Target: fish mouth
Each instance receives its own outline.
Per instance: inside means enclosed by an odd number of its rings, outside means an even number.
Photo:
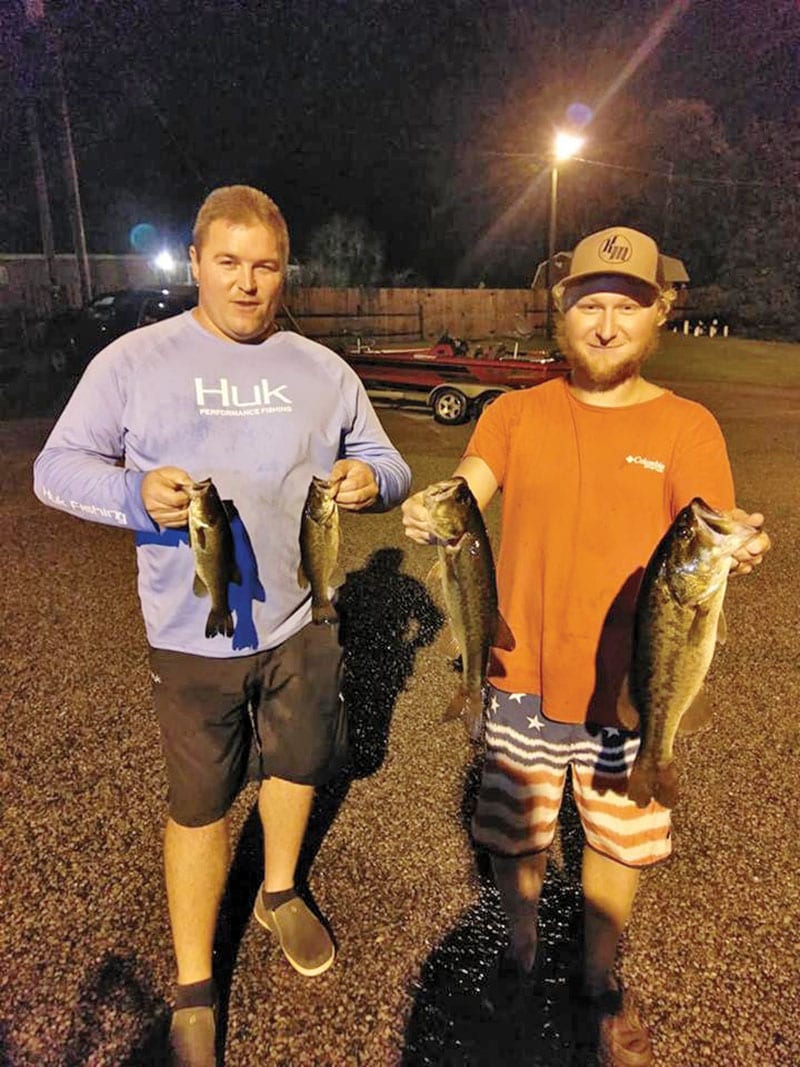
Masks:
[[[759,533],[758,529],[740,520],[732,518],[729,514],[715,510],[708,505],[700,498],[696,498],[692,503],[692,510],[702,532],[711,541],[718,542],[722,539],[730,539],[736,542],[738,547],[746,543]]]
[[[440,503],[452,497],[466,481],[461,477],[455,477],[437,482],[429,486],[423,493],[426,504],[435,503]]]
[[[212,478],[208,478],[192,483],[186,486],[186,490],[190,497],[193,499],[204,494],[212,483]]]

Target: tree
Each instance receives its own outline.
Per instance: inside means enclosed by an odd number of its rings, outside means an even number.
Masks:
[[[800,332],[797,311],[797,295],[800,290],[800,272],[797,261],[796,240],[800,218],[800,113],[799,109],[784,122],[756,120],[745,129],[740,142],[741,161],[734,224],[726,250],[720,280],[727,293],[725,312],[734,324],[762,335],[799,338]]]
[[[306,258],[301,268],[302,284],[335,287],[362,286],[374,286],[379,284],[383,276],[385,255],[383,241],[363,220],[350,218],[336,214],[312,232],[307,243]]]

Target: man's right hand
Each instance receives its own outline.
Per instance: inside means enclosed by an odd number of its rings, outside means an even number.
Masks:
[[[430,513],[424,503],[424,491],[420,491],[406,499],[401,507],[403,525],[406,536],[419,544],[434,544],[436,539],[432,525]]]
[[[145,508],[150,516],[159,526],[173,528],[186,527],[188,520],[188,509],[189,501],[188,486],[192,485],[194,480],[185,470],[173,467],[162,467],[147,472],[141,486],[141,495]]]

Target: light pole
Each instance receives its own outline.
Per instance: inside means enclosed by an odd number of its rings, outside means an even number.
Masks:
[[[558,164],[574,156],[583,145],[585,139],[563,131],[558,131],[554,143],[551,171],[549,209],[548,251],[545,271],[546,293],[546,321],[545,334],[548,341],[552,339],[553,302],[551,292],[552,281],[551,272],[556,249],[557,202],[558,184]]]

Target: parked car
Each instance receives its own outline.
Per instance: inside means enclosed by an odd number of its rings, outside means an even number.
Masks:
[[[70,373],[79,373],[94,355],[117,337],[132,330],[178,314],[195,306],[197,302],[197,289],[193,286],[183,285],[166,288],[145,288],[102,293],[78,312],[66,313],[52,320],[48,330],[47,343],[51,353],[50,359],[53,369]]]

